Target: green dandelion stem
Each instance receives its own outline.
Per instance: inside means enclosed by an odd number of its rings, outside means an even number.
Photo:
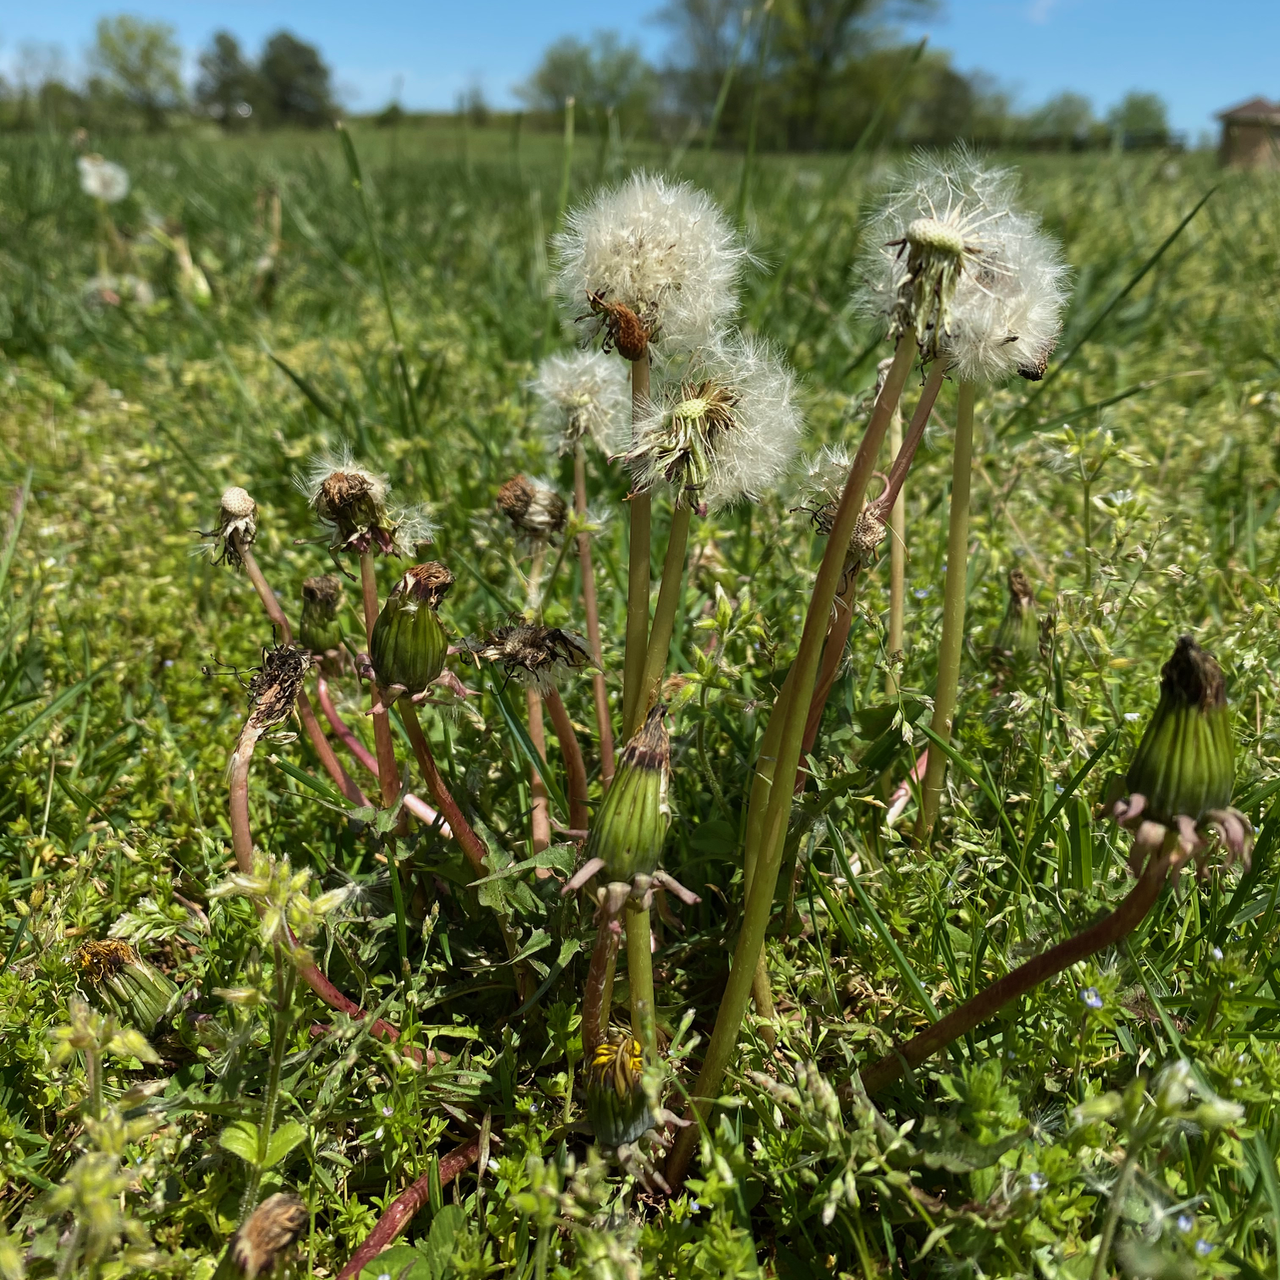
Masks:
[[[666,668],[675,621],[680,602],[687,551],[688,536],[692,511],[689,505],[677,505],[673,510],[660,587],[647,649],[640,695],[633,708],[631,721],[627,723],[625,730],[628,740],[637,731],[657,696]]]

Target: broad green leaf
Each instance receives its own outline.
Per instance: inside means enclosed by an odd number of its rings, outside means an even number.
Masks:
[[[258,1126],[250,1121],[235,1121],[226,1127],[219,1135],[219,1145],[252,1165],[256,1165],[258,1158],[258,1145],[259,1139]]]
[[[272,1168],[281,1161],[306,1138],[306,1129],[296,1121],[289,1121],[273,1132],[268,1144],[267,1153],[264,1168]]]

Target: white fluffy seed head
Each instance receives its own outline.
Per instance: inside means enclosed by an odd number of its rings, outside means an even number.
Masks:
[[[539,402],[539,422],[548,440],[560,454],[572,453],[578,443],[589,440],[609,457],[623,452],[629,441],[629,417],[630,395],[627,371],[622,363],[599,351],[579,351],[568,355],[553,355],[542,361],[531,387]]]
[[[594,316],[597,333],[604,331],[606,344],[611,345],[606,315],[591,310],[593,296],[606,306],[622,305],[641,321],[651,341],[686,351],[709,341],[736,308],[738,279],[748,252],[730,223],[706,194],[683,182],[674,183],[639,172],[619,186],[602,191],[590,203],[569,212],[565,231],[554,240],[558,253],[557,286],[568,314],[576,319],[585,312]]]
[[[802,431],[802,416],[796,401],[794,376],[764,342],[735,333],[717,337],[714,343],[690,355],[679,370],[670,367],[663,389],[634,426],[634,445],[628,456],[640,490],[666,482],[675,487],[678,499],[711,509],[720,509],[743,499],[757,500],[779,483],[794,459]]]
[[[952,365],[958,378],[967,381],[1003,381],[1017,372],[1032,379],[1040,377],[1059,335],[1067,271],[1055,241],[1040,229],[1038,219],[1015,208],[1016,180],[1009,170],[984,168],[968,151],[960,148],[943,157],[918,155],[882,201],[867,230],[868,251],[863,256],[856,299],[861,310],[895,336],[919,321],[928,331],[926,345]],[[912,295],[913,261],[932,252],[959,265],[958,275],[940,275],[945,292],[932,316],[920,316],[921,297]],[[953,252],[957,244],[964,247],[958,259]]]
[[[115,203],[123,199],[128,194],[130,187],[129,175],[123,167],[96,154],[91,154],[78,157],[77,164],[81,189],[89,196],[107,203]]]
[[[356,463],[349,449],[344,448],[341,453],[327,453],[313,459],[305,476],[298,478],[297,483],[321,522],[332,535],[331,551],[349,550],[361,553],[377,549],[383,553],[408,558],[413,556],[417,545],[432,541],[436,529],[420,507],[392,508],[389,504],[390,487],[387,478]]]
[[[813,511],[819,509],[829,503],[839,501],[847,482],[852,463],[848,450],[843,445],[823,445],[816,454],[811,455],[805,460],[799,486],[801,508]]]

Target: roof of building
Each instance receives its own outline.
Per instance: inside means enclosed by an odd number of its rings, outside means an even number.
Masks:
[[[1257,121],[1271,123],[1280,123],[1280,103],[1271,101],[1261,96],[1257,96],[1216,114],[1219,120],[1244,121]]]

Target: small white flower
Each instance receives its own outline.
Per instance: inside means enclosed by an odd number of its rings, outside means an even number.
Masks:
[[[678,499],[716,510],[743,499],[755,500],[777,485],[794,458],[802,428],[802,416],[795,399],[795,380],[789,369],[760,341],[732,333],[694,354],[634,426],[634,445],[628,455],[639,489],[649,489],[663,481],[676,487]]]
[[[81,187],[85,194],[108,203],[115,203],[125,198],[130,190],[130,177],[123,167],[96,154],[80,156],[77,161]]]
[[[539,421],[549,440],[561,455],[573,452],[578,443],[588,440],[608,456],[622,452],[628,443],[630,394],[626,369],[621,363],[598,351],[581,351],[568,355],[553,355],[542,361],[531,387],[539,402]]]
[[[885,197],[867,233],[870,248],[863,261],[858,299],[862,310],[896,335],[913,328],[928,353],[946,358],[965,381],[1001,381],[1016,373],[1038,381],[1059,335],[1066,273],[1056,242],[1040,229],[1038,220],[1014,207],[1015,181],[1010,171],[985,168],[961,148],[943,158],[921,155],[913,161],[900,185]]]
[[[707,195],[685,183],[675,183],[639,172],[620,186],[603,191],[588,204],[569,213],[566,230],[555,238],[558,256],[557,286],[571,316],[595,315],[597,333],[604,331],[606,351],[615,345],[627,359],[640,359],[650,341],[686,351],[710,340],[736,307],[738,276],[748,253],[732,226]]]

